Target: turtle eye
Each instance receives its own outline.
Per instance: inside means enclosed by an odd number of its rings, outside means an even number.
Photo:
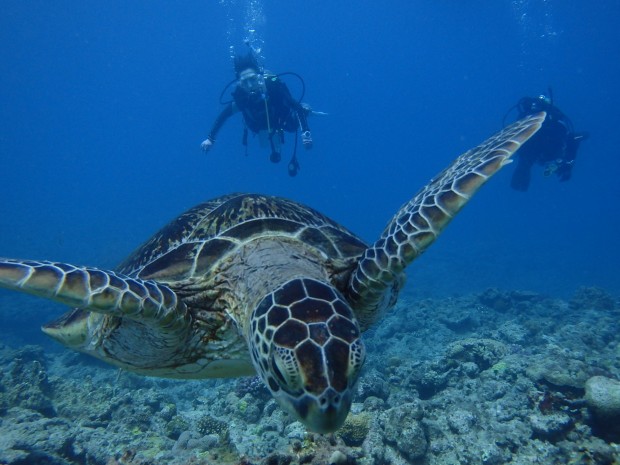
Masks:
[[[302,392],[303,387],[301,382],[301,378],[297,364],[296,364],[293,352],[289,350],[278,347],[273,349],[270,358],[272,373],[274,374],[283,390],[296,395]]]

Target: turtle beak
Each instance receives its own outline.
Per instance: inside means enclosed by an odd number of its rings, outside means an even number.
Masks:
[[[341,394],[329,389],[318,401],[315,399],[308,399],[307,405],[299,405],[296,412],[298,416],[305,413],[305,417],[301,418],[303,422],[310,431],[322,434],[330,433],[339,429],[343,424],[350,410],[352,399],[351,391]]]

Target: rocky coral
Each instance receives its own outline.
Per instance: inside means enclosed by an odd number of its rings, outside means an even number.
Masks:
[[[346,445],[351,446],[360,446],[366,438],[370,429],[371,415],[366,412],[356,414],[352,413],[348,416],[340,430],[337,433],[343,440]]]
[[[569,303],[569,307],[574,310],[581,310],[596,309],[606,311],[612,311],[617,308],[618,304],[616,299],[610,294],[604,290],[596,287],[580,287],[574,294]]]
[[[10,465],[30,463],[108,465],[229,465],[302,464],[387,465],[422,463],[426,465],[555,463],[607,465],[620,461],[614,424],[620,424],[615,414],[615,379],[620,379],[620,327],[607,298],[596,291],[578,291],[570,303],[530,293],[489,290],[482,294],[438,300],[406,298],[380,325],[366,334],[368,361],[357,388],[351,413],[342,429],[334,435],[311,435],[271,399],[255,377],[236,380],[173,381],[143,378],[108,368],[85,357],[67,352],[48,352],[34,346],[16,349],[0,345],[0,463]],[[465,314],[476,324],[453,326]]]
[[[47,365],[42,349],[35,346],[27,346],[22,349],[14,352],[11,357],[11,361],[2,379],[4,388],[0,393],[1,399],[0,406],[16,406],[35,411],[49,417],[55,416],[55,411],[52,399],[53,389],[48,376]]]
[[[526,372],[529,377],[535,381],[540,382],[544,382],[557,388],[567,390],[573,389],[578,390],[583,390],[587,380],[595,370],[583,361],[573,358],[561,353],[556,352],[554,357],[549,357],[545,355],[536,356],[531,358],[531,363]]]
[[[423,458],[428,447],[428,441],[423,427],[421,421],[423,417],[422,405],[418,402],[413,403],[408,403],[394,407],[386,411],[379,416],[379,423],[386,446],[387,457],[394,456],[407,462]]]
[[[585,387],[585,400],[588,407],[593,413],[594,426],[597,434],[615,442],[620,442],[620,381],[602,376],[595,376],[587,380]]]
[[[451,343],[446,351],[446,358],[449,364],[454,365],[464,362],[469,362],[474,363],[482,370],[487,369],[498,363],[500,359],[508,353],[507,347],[502,342],[486,338],[468,338]]]
[[[611,379],[601,376],[595,376],[587,380],[585,387],[585,399],[588,406],[599,416],[615,422],[620,423],[620,381]]]
[[[223,438],[226,438],[228,434],[228,426],[226,422],[222,420],[217,419],[212,416],[207,414],[200,417],[195,424],[197,432],[203,435],[216,435]]]

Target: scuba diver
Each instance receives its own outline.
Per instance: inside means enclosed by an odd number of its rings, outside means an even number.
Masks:
[[[209,151],[215,142],[218,132],[230,116],[237,112],[242,113],[245,126],[243,137],[243,145],[247,148],[247,139],[248,129],[261,138],[261,146],[268,141],[271,149],[270,160],[275,163],[281,161],[281,147],[284,141],[284,132],[295,133],[295,142],[292,157],[288,165],[288,174],[295,177],[300,167],[296,156],[297,146],[297,133],[300,129],[303,146],[311,150],[313,141],[307,119],[310,114],[325,115],[321,112],[314,112],[307,104],[299,102],[303,96],[298,100],[293,98],[287,86],[278,76],[286,74],[293,74],[301,80],[303,87],[303,79],[294,73],[271,74],[260,67],[254,54],[251,50],[245,55],[236,55],[234,61],[236,79],[227,85],[220,97],[220,102],[225,92],[233,83],[237,84],[232,94],[232,100],[224,103],[225,107],[215,121],[206,140],[201,143],[201,147],[205,152]]]
[[[553,104],[551,88],[549,91],[549,96],[543,95],[536,97],[522,97],[516,105],[510,108],[506,116],[516,107],[518,114],[518,119],[543,111],[548,114],[540,130],[525,144],[520,149],[517,155],[517,164],[511,180],[511,188],[520,191],[527,191],[530,183],[530,173],[532,166],[536,163],[545,167],[543,173],[545,177],[556,174],[561,182],[569,180],[571,176],[578,149],[581,142],[590,136],[585,132],[576,133],[570,119]]]

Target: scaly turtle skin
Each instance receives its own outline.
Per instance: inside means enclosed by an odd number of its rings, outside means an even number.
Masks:
[[[58,301],[74,308],[61,318],[44,326],[43,331],[63,344],[130,371],[153,376],[181,378],[233,377],[258,373],[281,406],[290,411],[312,431],[329,433],[341,426],[347,416],[365,353],[360,334],[393,305],[404,282],[404,268],[425,250],[478,189],[509,160],[518,148],[539,129],[546,115],[542,113],[513,124],[454,161],[396,213],[379,239],[370,246],[341,226],[316,211],[287,199],[249,194],[228,195],[197,206],[177,218],[136,251],[114,271],[43,261],[0,260],[0,286]]]

